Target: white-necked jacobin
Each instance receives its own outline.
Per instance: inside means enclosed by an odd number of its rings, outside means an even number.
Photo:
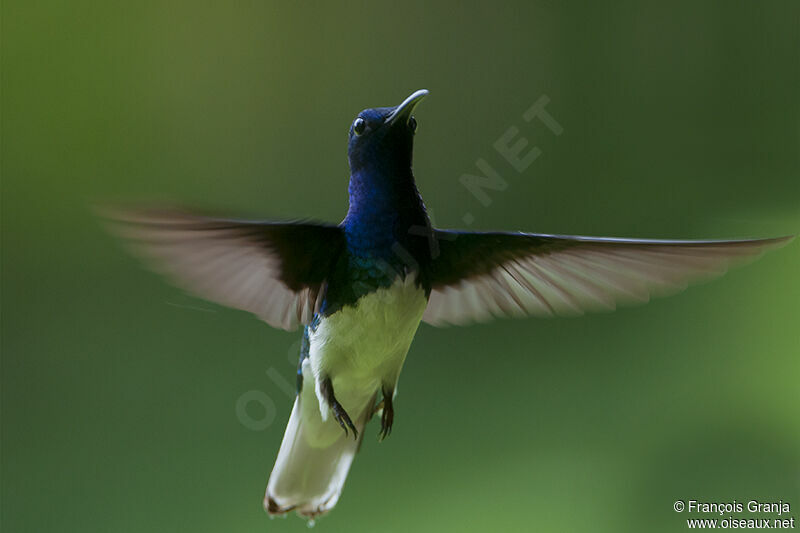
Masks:
[[[271,515],[293,510],[311,519],[328,511],[336,504],[368,421],[379,412],[381,439],[392,431],[394,390],[407,353],[421,320],[436,326],[487,320],[491,318],[580,314],[590,310],[613,310],[617,304],[646,302],[651,296],[682,290],[689,281],[719,275],[731,264],[753,258],[791,238],[729,241],[673,241],[620,239],[503,232],[469,232],[433,229],[412,173],[412,152],[416,121],[412,113],[428,91],[417,90],[396,107],[367,109],[358,114],[349,128],[349,210],[339,225],[299,222],[250,221],[202,216],[172,210],[116,209],[111,214],[113,229],[130,240],[151,265],[190,292],[221,304],[251,312],[272,326],[289,330],[303,327],[297,396],[266,491],[264,506]]]

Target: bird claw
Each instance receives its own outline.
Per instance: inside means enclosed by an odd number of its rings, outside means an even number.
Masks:
[[[358,432],[349,415],[339,403],[335,401],[335,402],[331,404],[331,408],[334,414],[335,419],[343,429],[346,435],[349,435],[348,428],[352,431],[355,439],[358,439]]]
[[[393,393],[383,389],[383,400],[378,405],[375,411],[381,410],[381,429],[378,436],[380,441],[383,441],[391,433],[394,415],[393,408],[393,403],[392,399]]]
[[[322,382],[321,390],[334,415],[334,417],[344,431],[346,436],[349,436],[348,428],[352,431],[355,439],[358,440],[358,431],[347,412],[335,397],[332,382],[329,377]]]

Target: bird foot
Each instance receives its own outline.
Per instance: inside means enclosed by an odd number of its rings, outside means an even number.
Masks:
[[[334,415],[334,417],[344,431],[345,435],[349,435],[348,428],[352,431],[355,439],[358,440],[358,431],[347,412],[335,397],[332,383],[329,377],[322,382],[321,390]]]
[[[376,410],[381,410],[381,429],[379,433],[379,441],[383,441],[391,433],[394,415],[393,408],[393,391],[388,391],[382,388],[383,398]]]

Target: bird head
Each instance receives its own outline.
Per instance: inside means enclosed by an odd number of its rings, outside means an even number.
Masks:
[[[348,157],[352,173],[367,172],[390,176],[410,172],[412,159],[413,139],[417,124],[413,112],[418,103],[428,94],[427,90],[421,89],[408,96],[402,103],[394,107],[366,109],[359,113],[350,126],[349,134]]]

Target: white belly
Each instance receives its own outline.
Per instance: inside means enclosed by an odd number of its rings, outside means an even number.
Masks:
[[[327,378],[331,378],[336,398],[354,419],[374,395],[383,387],[393,391],[404,361],[419,324],[427,303],[423,290],[415,285],[413,275],[387,288],[382,288],[359,299],[355,306],[348,306],[321,320],[314,331],[309,333],[309,357],[304,365],[303,373],[305,378],[313,377],[315,385]],[[315,390],[323,420],[327,419],[329,409],[316,386]]]

